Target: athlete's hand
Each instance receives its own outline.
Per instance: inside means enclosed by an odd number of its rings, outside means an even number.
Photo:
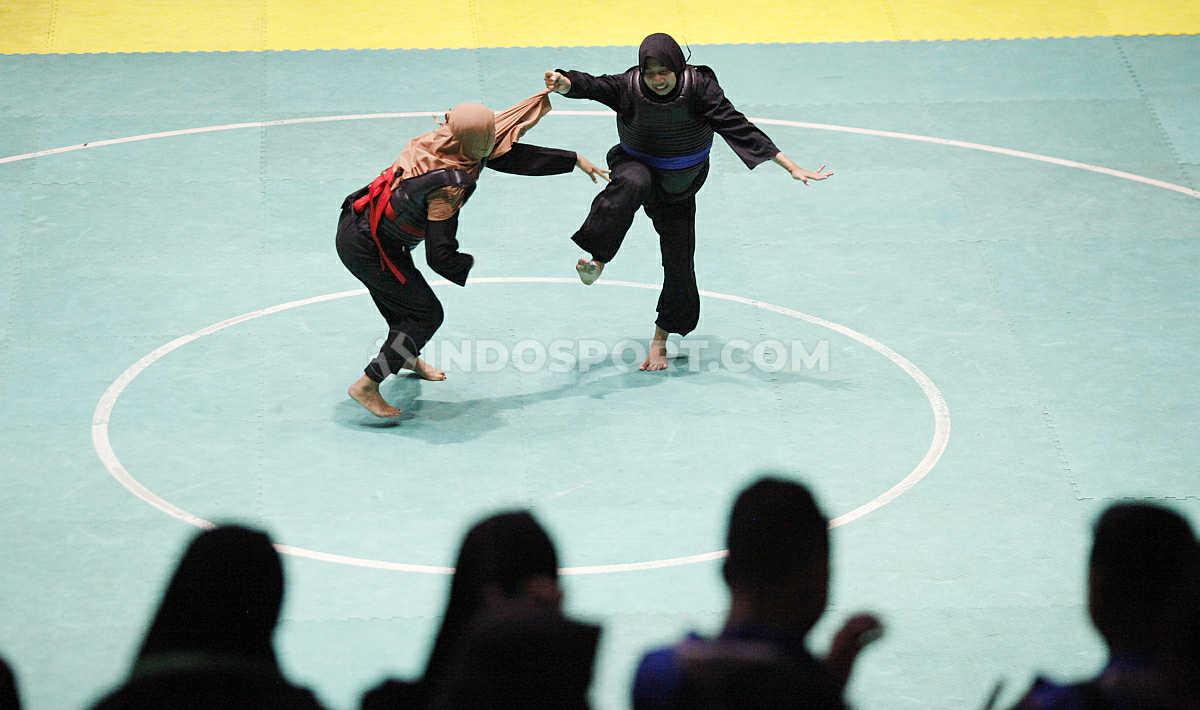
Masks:
[[[807,185],[809,180],[819,181],[824,180],[833,175],[833,171],[826,170],[826,165],[822,164],[816,171],[812,171],[796,166],[790,167],[789,172],[794,180],[798,180]]]
[[[601,178],[607,182],[611,181],[609,174],[609,170],[602,169],[592,163],[582,155],[577,153],[577,159],[576,164],[584,173],[590,177],[593,183],[597,183],[597,177]]]
[[[565,76],[558,72],[551,70],[547,70],[544,75],[546,89],[562,94],[567,94],[571,88],[571,81]]]

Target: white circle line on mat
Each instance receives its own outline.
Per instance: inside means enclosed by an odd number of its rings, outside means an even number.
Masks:
[[[924,135],[866,128],[758,117],[750,117],[751,121],[765,125],[774,125],[912,141],[979,151],[1088,171],[1180,193],[1200,200],[1200,192],[1184,186],[1102,166],[1025,151],[990,145]],[[15,162],[101,147],[166,138],[252,128],[262,128],[334,122],[432,117],[441,116],[443,112],[422,111],[320,116],[224,124],[151,133],[112,139],[105,139],[4,157],[0,157],[0,164]],[[611,111],[586,110],[554,110],[548,116],[581,116],[610,117],[614,115]]]
[[[143,485],[122,464],[111,444],[109,426],[116,403],[124,390],[147,368],[170,353],[201,338],[247,321],[304,306],[367,294],[366,289],[354,289],[291,301],[229,318],[175,339],[140,358],[112,382],[100,399],[93,415],[92,438],[97,455],[118,483],[145,502],[171,516],[196,527],[211,528],[213,523],[172,504]],[[949,411],[941,392],[929,377],[910,361],[880,342],[846,326],[788,308],[746,297],[702,290],[700,296],[751,306],[811,323],[857,341],[881,354],[916,382],[929,403],[933,415],[934,433],[925,455],[905,477],[875,498],[832,520],[830,526],[835,527],[852,522],[890,503],[915,485],[931,471],[948,445],[951,425]],[[395,562],[355,557],[281,544],[275,546],[281,553],[328,562],[378,569],[429,574],[450,574],[454,569],[447,567]],[[658,569],[715,560],[725,556],[726,551],[720,550],[700,554],[638,562],[565,567],[560,572],[567,575],[597,574]],[[480,277],[472,279],[472,284],[576,284],[578,279],[561,277]],[[596,285],[656,290],[660,285],[607,279]],[[445,279],[430,282],[435,286],[450,285]]]
[[[198,338],[244,321],[287,309],[362,293],[358,290],[294,301],[229,319],[160,347],[131,366],[108,388],[98,404],[93,423],[93,445],[113,476],[135,495],[176,518],[202,528],[213,524],[181,509],[148,490],[124,469],[108,441],[108,421],[117,396],[137,375],[156,360]],[[883,344],[846,327],[790,309],[737,296],[704,292],[704,296],[752,305],[808,321],[851,337],[877,350],[916,380],[934,409],[935,435],[923,459],[911,473],[880,496],[832,520],[831,527],[849,523],[887,504],[917,483],[937,462],[949,441],[949,412],[937,387],[919,368]],[[1179,185],[1099,166],[995,146],[914,134],[769,118],[752,118],[758,123],[847,133],[920,142],[981,151],[1091,171],[1200,198],[1200,192]],[[101,147],[157,139],[243,129],[347,121],[437,117],[441,112],[424,111],[323,116],[237,123],[167,131],[84,143],[0,158],[2,164]],[[411,565],[335,555],[280,544],[281,552],[347,564],[428,573],[448,573],[448,568],[423,565]],[[718,552],[640,563],[564,568],[564,573],[585,574],[665,567],[716,559],[725,553]],[[583,111],[561,110],[549,115],[611,117],[610,111]],[[604,285],[622,285],[643,288],[659,288],[652,285],[607,281]],[[546,277],[539,282],[560,283],[556,278]]]

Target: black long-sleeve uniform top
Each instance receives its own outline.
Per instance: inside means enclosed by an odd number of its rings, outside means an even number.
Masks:
[[[725,96],[713,70],[707,66],[693,65],[696,80],[690,90],[690,110],[707,120],[715,132],[721,136],[750,170],[781,152],[769,137],[737,110]],[[591,99],[606,105],[628,122],[633,120],[635,98],[630,95],[630,73],[634,73],[637,87],[643,88],[639,68],[633,67],[622,74],[594,76],[580,71],[556,69],[570,80],[571,88],[565,97]]]
[[[425,237],[426,261],[430,268],[443,277],[463,287],[475,259],[469,254],[460,252],[456,234],[458,223],[458,211],[448,219],[428,222]],[[505,155],[485,162],[485,167],[505,173],[529,176],[545,176],[571,172],[576,164],[576,152],[519,143],[515,143]]]

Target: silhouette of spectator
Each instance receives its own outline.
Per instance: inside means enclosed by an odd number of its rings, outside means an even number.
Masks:
[[[170,581],[125,684],[97,703],[97,710],[171,707],[180,710],[207,708],[286,708],[303,710],[321,707],[310,691],[289,684],[279,668],[271,640],[281,612],[284,584],[282,563],[267,534],[235,525],[203,531],[191,542]]]
[[[417,683],[389,680],[366,692],[361,702],[363,710],[405,707],[427,708],[445,704],[465,694],[485,695],[490,707],[501,707],[521,695],[529,673],[545,673],[547,692],[556,693],[576,688],[581,674],[589,683],[597,630],[562,619],[560,610],[562,594],[558,584],[558,557],[549,536],[528,511],[514,511],[494,515],[476,524],[467,534],[459,551],[446,609],[423,678]],[[578,667],[551,682],[549,671],[542,665],[543,651],[531,649],[529,639],[539,636],[546,642],[569,653]],[[496,658],[497,649],[522,649],[533,654],[526,658]],[[516,673],[507,684],[497,682],[497,673]],[[477,682],[469,682],[469,674],[478,671]],[[520,630],[527,624],[531,636],[527,637]],[[530,703],[542,702],[535,697]]]
[[[20,710],[21,707],[14,673],[4,659],[0,657],[0,710]]]
[[[1039,677],[1017,707],[1023,710],[1056,710],[1102,708],[1113,710],[1200,707],[1195,696],[1189,701],[1175,692],[1187,682],[1186,673],[1176,673],[1187,664],[1189,623],[1195,624],[1195,574],[1198,551],[1193,531],[1185,519],[1164,507],[1141,503],[1125,503],[1110,506],[1097,521],[1089,563],[1088,608],[1092,621],[1108,647],[1108,661],[1096,678],[1063,686]]]
[[[600,628],[564,618],[558,609],[545,607],[519,600],[513,600],[482,613],[463,636],[447,676],[445,691],[435,698],[434,706],[441,709],[467,708],[493,710],[585,710],[589,707],[588,696]]]
[[[854,617],[836,635],[829,656],[822,662],[811,655],[804,644],[810,631],[826,608],[829,582],[829,525],[809,491],[798,483],[765,476],[741,492],[734,503],[728,527],[728,555],[722,571],[731,596],[726,623],[718,638],[708,640],[694,634],[674,646],[653,650],[642,658],[634,680],[633,703],[636,710],[657,710],[669,708],[757,708],[802,707],[822,710],[844,708],[842,694],[859,651],[879,634],[881,626],[875,618],[865,614]]]

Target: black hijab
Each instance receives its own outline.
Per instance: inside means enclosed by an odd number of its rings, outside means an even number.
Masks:
[[[657,33],[647,36],[642,42],[638,51],[638,63],[639,71],[645,71],[649,60],[653,58],[676,74],[676,86],[668,95],[660,96],[648,90],[643,81],[639,80],[639,86],[646,97],[656,101],[669,101],[675,98],[678,94],[683,81],[683,73],[686,66],[686,61],[682,50],[678,44],[670,35],[663,33]]]
[[[203,531],[189,545],[170,582],[138,654],[138,663],[156,654],[195,653],[240,657],[275,664],[272,638],[281,610],[284,584],[281,560],[267,534],[235,525]]]

